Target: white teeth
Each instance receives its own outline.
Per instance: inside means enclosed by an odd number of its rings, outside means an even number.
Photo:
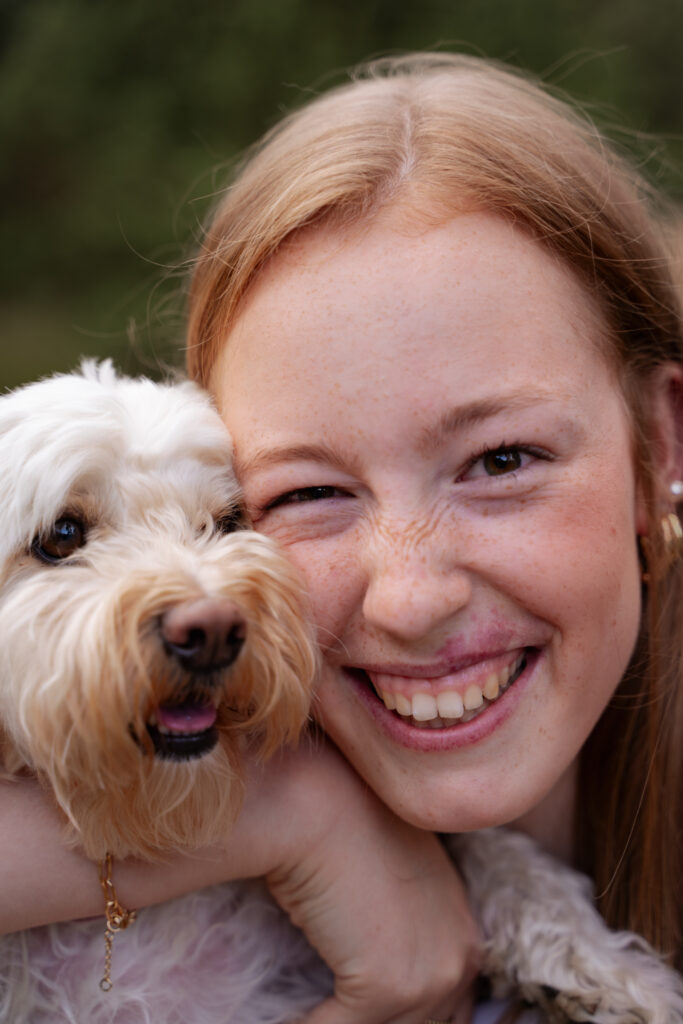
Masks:
[[[401,694],[396,694],[395,697],[396,705],[395,709],[399,715],[406,717],[412,716],[412,701]]]
[[[425,722],[430,721],[438,716],[437,701],[435,697],[427,693],[416,693],[412,699],[412,714],[414,719],[418,721]]]
[[[521,654],[514,663],[496,672],[489,674],[485,681],[483,689],[474,683],[469,685],[463,695],[454,690],[444,691],[435,696],[431,693],[419,692],[408,698],[403,694],[381,690],[377,691],[387,709],[396,711],[400,716],[411,719],[414,726],[418,727],[443,728],[457,724],[461,721],[469,721],[484,704],[485,700],[489,702],[495,701],[524,663],[525,655]],[[159,726],[160,731],[167,732],[163,727]]]
[[[463,716],[464,706],[462,696],[455,691],[445,691],[437,695],[436,701],[440,717],[443,719],[458,719]]]
[[[485,698],[489,700],[494,700],[498,695],[501,685],[505,684],[501,681],[498,673],[491,673],[488,677],[482,692]]]
[[[471,684],[466,690],[463,699],[464,706],[466,710],[473,710],[479,707],[483,704],[483,695],[481,689],[475,684]]]
[[[393,694],[387,691],[380,691],[380,695],[386,707],[390,710],[396,710],[396,700]]]

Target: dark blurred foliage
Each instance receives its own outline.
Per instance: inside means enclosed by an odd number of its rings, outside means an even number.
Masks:
[[[0,192],[4,206],[0,233],[1,386],[74,365],[80,354],[112,354],[125,369],[153,372],[181,346],[183,274],[172,270],[190,255],[210,199],[225,178],[225,166],[284,111],[301,103],[308,95],[342,79],[345,68],[371,55],[429,47],[457,48],[505,59],[541,74],[589,106],[598,122],[629,128],[648,171],[672,196],[682,194],[683,124],[681,77],[683,0],[343,0],[196,0],[0,0]]]

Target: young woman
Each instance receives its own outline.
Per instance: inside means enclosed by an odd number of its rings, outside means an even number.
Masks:
[[[306,581],[325,661],[314,714],[336,746],[289,755],[253,783],[237,829],[221,852],[178,862],[153,876],[142,865],[120,865],[119,886],[128,903],[140,905],[219,878],[261,873],[336,972],[336,996],[312,1015],[315,1021],[422,1022],[426,1016],[470,1020],[477,942],[456,876],[431,833],[510,824],[590,874],[608,924],[637,930],[681,968],[682,692],[676,504],[683,478],[680,311],[667,255],[641,184],[590,125],[521,75],[475,59],[440,55],[386,62],[286,119],[251,154],[216,211],[194,269],[188,352],[190,373],[211,389],[233,435],[237,468],[254,525],[280,540]],[[0,923],[9,928],[99,911],[97,893],[77,855],[58,850],[55,823],[29,783],[1,797],[16,827],[1,859],[17,893]],[[30,883],[43,863],[59,870],[46,910]],[[28,862],[19,855],[31,836],[43,846]]]

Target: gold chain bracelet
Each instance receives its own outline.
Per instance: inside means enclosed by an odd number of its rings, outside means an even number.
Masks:
[[[105,993],[112,989],[111,972],[112,950],[113,939],[116,933],[127,928],[137,917],[135,910],[126,910],[118,901],[112,878],[112,870],[113,858],[108,852],[100,865],[99,877],[105,900],[105,908],[106,926],[104,938],[105,942],[105,965],[104,974],[98,985]]]

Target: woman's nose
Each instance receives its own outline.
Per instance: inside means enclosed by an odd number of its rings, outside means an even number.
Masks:
[[[397,527],[390,536],[378,541],[376,537],[366,553],[366,586],[363,603],[363,612],[366,623],[399,639],[410,641],[425,637],[442,626],[469,602],[471,594],[471,576],[459,566],[444,538],[421,536],[416,540],[411,535],[411,531],[402,531]]]

